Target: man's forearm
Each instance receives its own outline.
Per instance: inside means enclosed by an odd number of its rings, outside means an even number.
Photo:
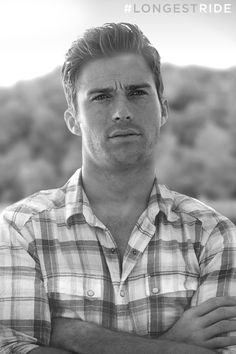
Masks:
[[[77,354],[135,354],[164,354],[211,354],[215,352],[205,348],[171,341],[154,339],[149,339],[125,333],[124,332],[112,331],[88,322],[70,319],[59,319],[54,322],[51,340],[51,345],[54,347],[62,348]]]
[[[39,347],[34,349],[28,354],[72,354],[71,352],[61,349],[49,347]]]

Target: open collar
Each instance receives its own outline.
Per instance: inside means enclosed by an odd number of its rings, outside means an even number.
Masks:
[[[79,168],[72,176],[64,187],[65,191],[65,212],[66,220],[69,227],[74,216],[84,219],[93,226],[102,226],[102,223],[99,223],[92,210],[88,199],[83,189],[82,178],[82,172]],[[175,221],[179,218],[178,214],[174,211],[175,199],[174,193],[170,190],[164,185],[158,184],[157,178],[155,178],[152,189],[149,199],[147,209],[147,216],[154,225],[156,217],[161,210],[166,216],[167,220],[171,222]]]

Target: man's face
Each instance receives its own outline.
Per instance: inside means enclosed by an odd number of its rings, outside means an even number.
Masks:
[[[82,137],[83,163],[90,163],[104,167],[127,167],[131,165],[140,164],[154,158],[156,145],[159,135],[160,127],[165,121],[165,114],[163,116],[155,85],[154,78],[152,73],[142,56],[135,54],[128,54],[126,53],[107,58],[96,59],[88,63],[83,69],[77,81],[77,115],[73,123],[81,133]]]

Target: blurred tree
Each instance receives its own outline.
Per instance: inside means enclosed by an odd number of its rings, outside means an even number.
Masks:
[[[58,168],[60,168],[60,164],[66,152],[67,148],[67,140],[70,135],[67,129],[62,115],[61,117],[56,116],[54,112],[47,106],[43,106],[41,107],[36,107],[36,108],[32,115],[32,127],[30,136],[29,141],[34,157],[39,158],[37,157],[42,156],[49,161]]]
[[[81,138],[77,137],[73,137],[69,146],[67,153],[64,158],[62,164],[63,179],[65,175],[68,178],[73,174],[75,170],[82,166],[82,162],[81,149],[82,151],[81,142]]]
[[[1,109],[0,116],[0,148],[2,152],[11,147],[12,143],[14,144],[18,141],[27,137],[30,133],[32,121],[30,116],[30,112],[28,108],[22,105],[21,102],[15,99],[11,99],[5,102]]]
[[[179,67],[177,71],[173,66],[167,66],[163,71],[165,77],[164,81],[166,85],[166,90],[165,90],[169,103],[170,109],[174,111],[184,111],[188,106],[194,102],[198,101],[202,101],[204,98],[204,91],[196,76],[197,69],[190,67],[180,68]]]
[[[233,150],[233,144],[228,133],[214,124],[209,122],[203,131],[198,135],[196,143],[196,153],[201,161],[202,167],[202,175],[200,181],[200,187],[199,193],[210,198],[228,198],[234,194],[236,189],[235,177],[236,175],[236,161],[232,154]]]
[[[23,163],[19,166],[18,174],[17,179],[18,177],[18,184],[21,186],[23,195],[29,195],[33,193],[38,191],[43,188],[44,189],[55,188],[60,186],[58,177],[55,172],[54,166],[42,158],[33,160]]]
[[[207,106],[205,107],[203,102],[195,101],[190,105],[182,112],[178,111],[173,113],[171,117],[171,121],[173,133],[177,137],[179,145],[186,145],[190,147],[194,146],[196,138],[199,133],[204,127],[208,118]]]
[[[218,71],[204,68],[192,67],[179,68],[167,64],[162,70],[165,87],[165,93],[169,101],[170,117],[166,125],[162,130],[161,139],[158,147],[156,168],[160,182],[167,184],[173,189],[183,193],[197,197],[202,196],[210,198],[236,198],[236,102],[235,98],[236,90],[236,68]],[[41,78],[19,83],[11,88],[4,89],[0,87],[0,203],[9,203],[17,200],[39,189],[55,187],[63,184],[77,168],[81,166],[81,142],[79,138],[70,134],[66,127],[63,119],[66,103],[60,79],[60,72],[58,68],[51,73]]]
[[[11,145],[9,149],[7,154],[1,154],[0,157],[0,203],[10,203],[22,198],[24,195],[22,192],[22,186],[20,182],[18,176],[20,166],[24,161],[27,162],[31,159],[29,147],[23,142],[25,141],[21,141]]]

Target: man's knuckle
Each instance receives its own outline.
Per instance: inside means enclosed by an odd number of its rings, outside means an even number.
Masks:
[[[217,306],[223,306],[228,304],[228,297],[216,297],[214,298],[209,299],[212,301],[213,305],[214,304]]]
[[[219,322],[215,325],[217,329],[218,333],[224,333],[227,329],[228,325],[227,321],[221,321]]]
[[[219,306],[220,300],[221,299],[217,297],[215,298],[209,299],[209,303],[214,304],[212,305],[216,307]]]
[[[228,346],[233,345],[235,345],[236,343],[236,336],[229,336],[228,338],[227,336],[228,342]]]
[[[187,310],[184,312],[185,317],[190,318],[192,318],[194,316],[195,312],[195,308],[191,308]]]
[[[227,309],[225,307],[221,307],[217,309],[218,315],[222,318],[228,317],[227,316]]]

